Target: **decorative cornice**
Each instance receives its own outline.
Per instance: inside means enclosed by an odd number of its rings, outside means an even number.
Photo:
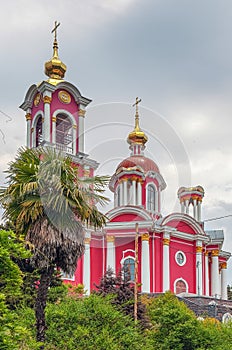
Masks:
[[[32,115],[29,113],[28,112],[25,116],[25,117],[27,121],[32,119]]]
[[[56,116],[53,116],[52,118],[52,122],[56,122],[57,120]]]
[[[81,117],[85,117],[86,112],[87,111],[83,109],[79,109],[78,115]]]
[[[169,246],[170,243],[170,239],[167,238],[163,238],[163,245],[165,245]]]
[[[35,132],[34,131],[34,127],[31,128],[31,133]]]
[[[142,242],[143,241],[149,241],[150,236],[149,233],[145,233],[141,235]]]
[[[44,96],[43,98],[43,102],[46,103],[51,104],[52,100],[53,99],[49,96]]]
[[[205,251],[205,256],[208,256],[209,252],[207,251]]]
[[[86,243],[84,244],[90,244],[91,240],[91,238],[85,238],[84,242]]]
[[[201,246],[196,246],[196,253],[202,253],[203,249],[203,247]]]
[[[106,241],[110,243],[110,242],[114,243],[115,241],[115,236],[109,235],[106,236]]]
[[[221,269],[227,269],[227,263],[226,262],[222,262],[220,265]]]
[[[73,129],[77,129],[77,125],[73,124]]]
[[[219,250],[216,249],[211,251],[211,256],[213,257],[217,257],[219,254]]]

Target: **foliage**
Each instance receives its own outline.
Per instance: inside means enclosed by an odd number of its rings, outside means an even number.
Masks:
[[[228,300],[232,300],[232,286],[231,285],[227,285],[227,290]]]
[[[4,217],[14,224],[17,234],[23,233],[28,246],[33,253],[30,262],[40,273],[35,309],[37,325],[37,340],[43,342],[45,338],[45,310],[48,292],[54,270],[57,265],[66,273],[74,273],[78,259],[84,252],[84,233],[83,224],[101,227],[106,221],[105,216],[97,210],[96,203],[106,203],[106,199],[102,194],[104,190],[104,185],[108,182],[108,178],[102,177],[87,178],[82,180],[78,176],[78,170],[71,158],[65,157],[52,148],[22,149],[18,152],[15,161],[11,162],[7,173],[8,187],[0,189],[0,200],[4,210]]]
[[[202,350],[206,349],[215,350],[224,350],[232,348],[232,325],[225,325],[208,318],[203,321],[198,321],[195,315],[184,303],[179,301],[172,293],[168,292],[156,298],[143,298],[143,302],[146,303],[148,312],[153,326],[153,330],[150,334],[154,342],[155,349],[160,350],[193,350],[197,349]]]
[[[15,311],[10,311],[7,307],[5,303],[5,298],[3,294],[0,294],[0,325],[1,323],[0,332],[0,350],[15,350],[19,349],[24,350],[34,350],[39,349],[40,345],[39,343],[35,342],[34,338],[33,333],[29,328],[23,325],[20,318]]]
[[[12,231],[0,230],[0,291],[5,297],[7,303],[12,306],[18,302],[22,295],[21,291],[21,287],[23,283],[23,275],[19,267],[15,261],[18,259],[24,259],[29,257],[29,253],[24,247],[23,241],[20,241]]]
[[[58,305],[49,305],[47,309],[47,320],[48,324],[47,339],[47,344],[45,349],[70,350],[85,348],[83,349],[103,350],[107,349],[116,350],[125,349],[132,350],[141,349],[142,343],[144,349],[148,350],[152,348],[148,338],[136,327],[130,317],[124,315],[112,306],[109,298],[103,298],[96,295],[92,295],[82,299],[74,300],[70,298]]]
[[[116,276],[110,267],[105,273],[101,280],[99,285],[96,286],[98,294],[102,296],[113,295],[111,300],[112,304],[116,306],[120,310],[121,310],[127,315],[134,319],[134,285],[131,283],[129,274],[123,270],[119,271],[118,275]],[[150,324],[149,319],[146,314],[146,308],[144,304],[138,299],[137,308],[137,316],[141,326],[144,328],[149,328]]]

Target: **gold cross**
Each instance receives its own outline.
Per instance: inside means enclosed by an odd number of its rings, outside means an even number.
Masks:
[[[136,101],[133,105],[133,107],[136,106],[136,117],[138,114],[138,105],[141,101],[142,100],[137,97],[136,98]]]
[[[51,33],[55,32],[54,36],[54,40],[57,40],[57,29],[60,25],[60,21],[58,24],[57,21],[55,21],[55,26],[52,31]]]

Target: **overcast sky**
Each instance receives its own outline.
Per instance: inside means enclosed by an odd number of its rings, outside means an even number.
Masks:
[[[223,0],[116,0],[88,0],[82,1],[60,0],[41,1],[13,0],[7,2],[1,2],[0,40],[1,44],[0,64],[2,85],[0,103],[1,116],[0,139],[0,183],[4,181],[3,170],[7,169],[7,163],[13,159],[18,147],[25,144],[26,136],[26,126],[24,114],[18,107],[22,102],[29,86],[45,79],[44,70],[44,62],[51,58],[53,37],[51,32],[55,19],[62,23],[58,30],[59,56],[68,67],[65,79],[76,85],[83,95],[92,99],[86,118],[86,153],[101,163],[98,173],[112,175],[118,162],[129,155],[126,139],[134,124],[134,111],[131,105],[137,96],[141,97],[140,116],[141,127],[147,134],[149,139],[145,153],[157,163],[168,186],[163,197],[163,214],[179,209],[176,192],[180,186],[201,185],[205,188],[205,197],[203,201],[203,220],[232,214],[232,129],[232,2]],[[232,251],[232,217],[207,223],[206,228],[223,228],[225,235],[224,250]],[[229,283],[232,283],[232,263],[230,263]]]

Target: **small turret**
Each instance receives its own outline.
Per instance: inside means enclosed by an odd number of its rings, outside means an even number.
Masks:
[[[193,208],[193,215],[194,219],[200,222],[201,220],[201,208],[202,200],[204,196],[204,190],[202,186],[198,186],[194,187],[188,187],[190,188],[183,187],[179,188],[178,193],[178,197],[180,201],[181,207],[181,211],[182,213],[189,214],[189,207],[192,206]]]

